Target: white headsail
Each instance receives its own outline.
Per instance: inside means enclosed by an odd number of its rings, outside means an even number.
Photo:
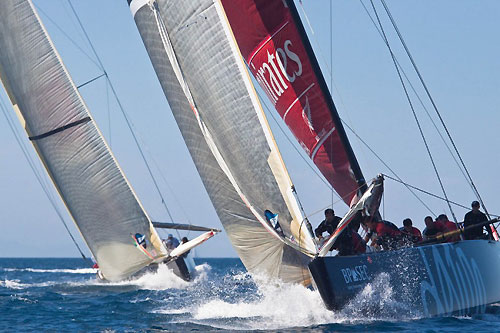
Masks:
[[[66,206],[100,267],[102,275],[109,280],[119,280],[127,277],[151,263],[152,259],[135,246],[133,236],[138,233],[145,236],[148,252],[158,256],[164,250],[160,240],[149,219],[91,117],[77,89],[64,66],[37,14],[30,0],[1,0],[0,5],[0,77],[30,139]]]
[[[232,243],[247,269],[253,273],[262,272],[268,277],[281,279],[288,282],[310,283],[310,277],[307,267],[308,257],[313,255],[316,250],[292,191],[292,184],[282,160],[245,66],[235,42],[220,3],[212,0],[180,1],[161,1],[133,0],[130,5],[136,23],[178,125],[218,215]],[[284,237],[272,227],[265,217],[266,209],[277,215]]]

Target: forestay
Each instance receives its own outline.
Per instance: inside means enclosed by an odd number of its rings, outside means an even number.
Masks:
[[[148,252],[160,255],[162,250],[161,241],[97,128],[36,13],[32,2],[24,0],[1,0],[0,5],[0,76],[14,107],[50,177],[99,265],[102,275],[109,280],[118,280],[128,277],[153,261],[134,246],[132,235],[139,233],[146,236]]]
[[[336,191],[349,206],[356,202],[359,187],[365,190],[365,183],[330,95],[304,32],[300,30],[302,26],[300,22],[296,22],[289,7],[293,5],[293,1],[277,0],[221,0],[242,54],[254,76],[298,141],[308,155]]]
[[[288,282],[310,283],[310,276],[307,268],[308,256],[315,254],[315,247],[304,223],[300,210],[292,192],[292,184],[275,143],[243,62],[233,38],[220,3],[212,0],[180,1],[158,1],[134,0],[129,2],[132,13],[172,111],[200,175],[220,219],[234,247],[248,270],[253,273],[262,273],[268,278],[279,278]],[[265,209],[277,214],[285,236],[281,237],[264,218]]]

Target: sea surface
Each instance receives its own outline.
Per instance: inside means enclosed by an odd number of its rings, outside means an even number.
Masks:
[[[81,259],[69,258],[0,258],[0,331],[24,332],[31,331],[73,332],[80,331],[107,332],[210,331],[251,331],[255,330],[289,332],[417,332],[469,332],[500,331],[500,305],[489,306],[485,314],[469,317],[450,317],[424,318],[408,314],[391,301],[392,291],[390,285],[379,284],[371,286],[363,295],[362,306],[355,300],[340,312],[330,312],[325,309],[318,293],[300,286],[281,284],[270,285],[259,288],[238,259],[198,258],[196,278],[189,283],[177,278],[165,265],[156,272],[134,279],[117,283],[105,283],[96,279],[94,269]],[[367,303],[380,310],[373,314]]]

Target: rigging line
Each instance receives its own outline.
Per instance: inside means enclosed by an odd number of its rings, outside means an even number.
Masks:
[[[119,108],[123,115],[127,125],[130,131],[150,176],[161,199],[162,204],[172,222],[174,221],[169,209],[168,208],[165,200],[157,182],[153,174],[150,166],[146,159],[143,151],[139,143],[130,119],[123,106],[106,71],[103,64],[94,47],[83,25],[70,0],[68,2],[90,46],[98,62],[100,67],[104,73],[107,81],[115,98]]]
[[[262,103],[269,114],[283,134],[288,141],[301,158],[306,164],[315,174],[328,188],[328,189],[332,189],[332,188],[331,184],[326,181],[315,169],[303,155],[298,148],[294,145],[293,140],[289,137],[276,118],[266,103]],[[261,92],[257,92],[258,96],[261,101],[265,101],[260,93]],[[340,195],[339,195],[335,192],[340,199]]]
[[[375,7],[373,0],[370,0],[371,3],[380,28],[394,64],[399,78],[406,96],[407,100],[409,104],[414,118],[417,124],[420,134],[425,146],[433,167],[439,183],[442,190],[451,213],[458,228],[458,224],[457,219],[453,211],[443,184],[435,163],[431,152],[419,121],[415,110],[407,89],[396,61],[395,62],[395,57],[391,47],[390,46],[386,35]]]
[[[57,28],[73,45],[78,49],[93,63],[99,68],[99,64],[82,48],[71,37],[53,20],[38,6],[36,4],[35,6],[39,12],[40,12]]]
[[[425,112],[430,121],[450,155],[453,159],[458,168],[466,180],[467,183],[474,193],[476,193],[472,185],[468,179],[466,174],[449,145],[446,141],[442,134],[442,131],[439,130],[436,123],[430,114],[429,110],[428,110],[419,94],[410,80],[404,69],[396,57],[396,61],[402,73],[410,87],[412,91],[417,98],[421,106]],[[378,33],[381,38],[385,41],[381,32],[375,21],[365,5],[362,0],[359,0],[371,21]]]
[[[385,1],[386,0],[381,0],[381,1],[394,28],[405,50],[422,85],[442,125],[445,130],[450,141],[466,173],[473,188],[475,193],[480,201],[486,214],[489,215],[483,201],[462,158],[454,141],[440,113],[434,100],[431,95],[429,90],[411,54],[393,17]]]
[[[105,73],[106,72],[102,63],[92,43],[91,42],[90,38],[87,33],[83,26],[83,25],[73,6],[71,2],[71,0],[67,0],[68,3],[81,29],[93,53],[96,58],[98,65],[97,65],[101,70],[101,71]]]
[[[149,159],[152,161],[154,166],[155,166],[158,173],[168,189],[185,217],[187,222],[191,225],[192,224],[186,212],[181,204],[179,199],[178,198],[175,194],[175,192],[172,188],[164,175],[161,170],[158,163],[154,157],[154,155],[150,150],[144,139],[143,139],[139,133],[137,133],[138,138],[141,143],[142,146],[148,155]]]
[[[382,213],[382,219],[385,219],[385,193],[383,193],[382,198],[382,208],[383,206]]]
[[[174,221],[170,211],[167,206],[165,200],[157,182],[154,176],[150,166],[140,145],[138,139],[128,115],[125,111],[123,106],[120,101],[114,88],[106,72],[106,78],[117,103],[120,109],[135,142],[139,152],[144,162],[150,176],[159,195],[161,199],[162,204],[164,207],[168,215],[172,222]]]
[[[77,85],[77,89],[79,89],[85,86],[90,83],[95,81],[104,76],[105,76],[105,73],[104,73],[100,75],[83,83],[78,86]]]
[[[402,184],[405,184],[396,172],[391,168],[389,166],[368,144],[345,122],[342,120],[343,125],[344,125],[359,139],[361,143],[363,143],[372,154],[398,179],[400,180]],[[424,207],[435,216],[437,216],[424,201],[419,198],[412,190],[410,187],[406,186],[407,188]]]
[[[30,156],[27,147],[25,147],[20,138],[20,134],[16,132],[15,127],[12,121],[7,114],[6,108],[3,102],[0,97],[0,107],[5,118],[18,144],[22,151],[25,158],[30,166],[31,169],[45,194],[55,211],[67,232],[84,260],[87,261],[88,259],[84,254],[68,227],[59,209],[55,203],[54,198],[48,193],[50,193],[46,185],[42,180],[43,179]]]
[[[333,10],[332,1],[330,1],[330,53],[330,90],[333,91],[333,29],[332,16],[333,16],[332,12]],[[332,186],[331,194],[331,198],[332,206],[334,201],[333,187]],[[333,156],[333,144],[331,144],[330,147],[330,156]]]
[[[359,186],[354,190],[348,193],[345,197],[341,198],[332,204],[336,204],[344,201],[345,198],[349,198],[353,193],[357,193],[363,186],[362,184],[361,186]],[[305,216],[307,218],[308,218],[317,214],[323,211],[327,208],[333,208],[333,205],[328,204],[322,208],[311,213]]]
[[[304,8],[302,1],[300,1],[300,8],[304,17],[305,17],[307,24],[312,36],[312,40],[314,43],[315,47],[319,50],[319,54],[322,60],[322,64],[326,67],[327,71],[327,75],[330,75],[330,77],[332,84],[330,88],[330,95],[334,98],[332,93],[334,89],[337,93],[339,103],[345,111],[346,119],[352,124],[354,123],[351,118],[349,108],[347,108],[345,104],[339,89],[334,79],[333,70],[333,65],[329,67],[329,65],[322,50],[321,45],[316,38],[314,30],[311,24],[308,16]],[[361,153],[365,158],[365,151],[361,149],[363,146],[356,142]],[[329,20],[332,24],[333,19]],[[333,41],[333,34],[332,36],[332,43]]]
[[[292,192],[293,192],[298,203],[301,211],[304,216],[304,217],[300,224],[299,231],[299,248],[300,246],[301,236],[300,238],[301,233],[302,225],[305,224],[307,230],[310,234],[316,247],[317,247],[317,244],[314,235],[315,237],[313,230],[312,231],[312,226],[306,215],[305,211],[299,197],[297,193],[294,185],[292,185],[291,188]]]
[[[428,195],[441,200],[445,201],[446,199],[437,195],[422,189],[414,186],[410,184],[404,182],[398,179],[392,177],[385,174],[383,174],[383,176],[391,180],[395,181],[411,188]],[[470,208],[466,206],[455,202],[454,201],[450,201],[450,203],[462,208],[467,209],[469,209]]]
[[[111,111],[110,104],[109,87],[106,83],[105,85],[106,89],[106,104],[108,120],[108,129],[109,145],[111,149],[112,147],[112,133],[111,128],[112,130],[111,123]]]

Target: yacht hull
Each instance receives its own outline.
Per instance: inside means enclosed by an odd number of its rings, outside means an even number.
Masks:
[[[317,257],[310,262],[309,268],[317,288],[327,308],[331,310],[339,310],[350,302],[355,302],[356,297],[366,298],[374,288],[385,290],[390,293],[391,301],[397,302],[416,314],[426,316],[431,316],[451,314],[466,315],[484,312],[486,305],[500,301],[500,285],[498,281],[500,274],[500,242],[485,240],[472,240],[453,243],[438,244],[402,249],[394,251],[368,253],[363,255],[340,257]]]

